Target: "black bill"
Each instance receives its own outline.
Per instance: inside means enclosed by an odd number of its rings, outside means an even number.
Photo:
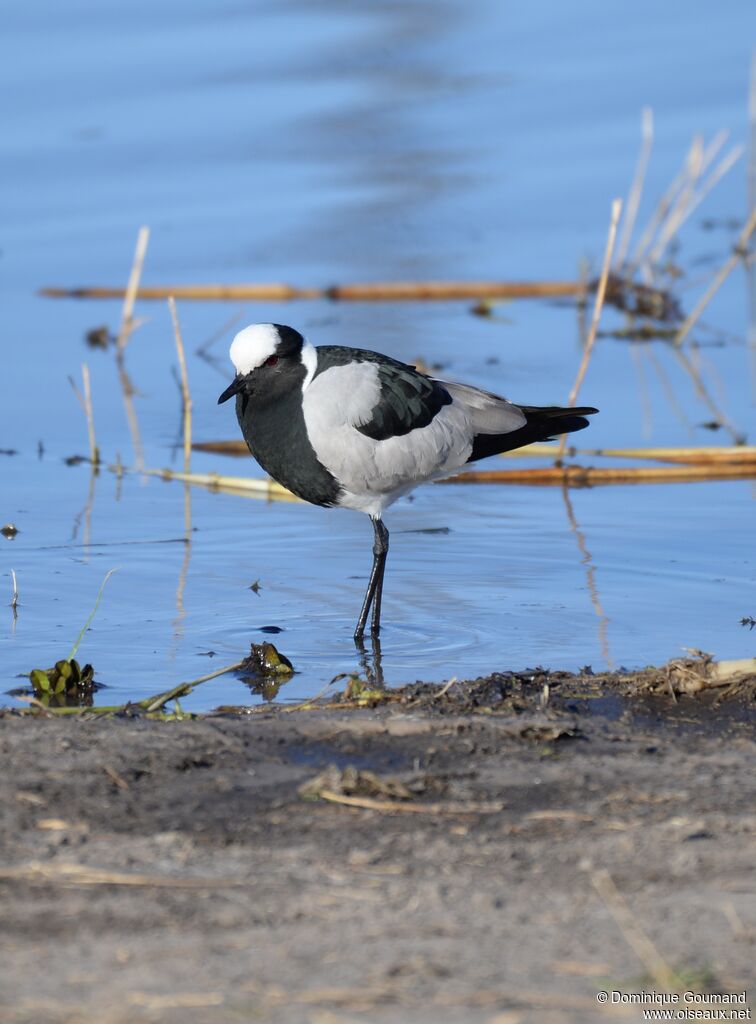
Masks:
[[[233,397],[241,390],[243,386],[244,378],[238,375],[231,384],[218,398],[218,404],[221,404]]]

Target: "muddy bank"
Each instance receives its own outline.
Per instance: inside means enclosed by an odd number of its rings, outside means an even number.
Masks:
[[[592,676],[544,677],[498,675],[446,689],[411,686],[393,702],[362,707],[342,701],[311,711],[274,710],[175,722],[135,717],[58,719],[6,713],[0,720],[2,835],[0,944],[2,1019],[14,1022],[219,1022],[245,1020],[346,1024],[351,1021],[496,1022],[640,1019],[638,1008],[604,1009],[595,1001],[598,990],[649,987],[669,969],[683,985],[740,991],[752,976],[756,914],[752,868],[756,820],[753,701],[749,682],[728,693],[670,694],[653,685],[644,693]],[[635,929],[651,940],[651,962],[639,960]]]

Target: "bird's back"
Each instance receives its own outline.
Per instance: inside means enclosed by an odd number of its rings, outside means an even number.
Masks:
[[[593,409],[568,410],[555,407],[521,407],[479,388],[433,379],[406,364],[373,351],[326,345],[317,349],[317,369],[303,396],[304,418],[308,436],[318,459],[343,486],[339,503],[378,515],[391,502],[423,481],[451,474],[468,462],[586,426],[584,415]]]

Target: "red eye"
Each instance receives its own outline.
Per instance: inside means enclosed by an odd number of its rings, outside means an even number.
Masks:
[[[279,356],[273,355],[266,359],[263,365],[267,367],[271,367],[276,365],[279,361]]]

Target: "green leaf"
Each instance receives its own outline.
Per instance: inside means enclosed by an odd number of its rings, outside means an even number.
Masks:
[[[99,589],[93,609],[79,634],[71,652],[69,656],[69,660],[74,659],[83,638],[90,625],[93,620],[99,606],[106,583],[110,577],[118,569],[111,569],[106,574]]]
[[[51,686],[50,680],[48,675],[44,670],[34,669],[30,672],[30,679],[33,689],[37,692],[46,693],[50,692]]]

